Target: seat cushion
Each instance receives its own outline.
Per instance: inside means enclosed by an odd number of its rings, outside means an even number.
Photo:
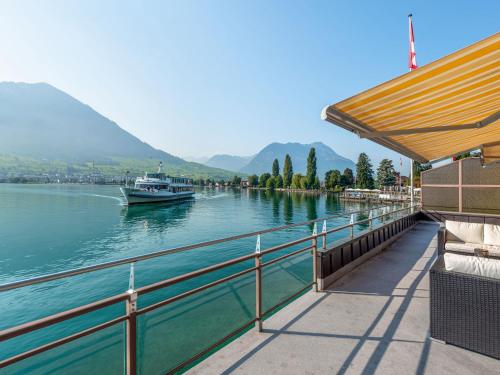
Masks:
[[[467,253],[474,254],[474,250],[478,248],[482,248],[483,244],[478,244],[468,243],[456,241],[447,241],[445,244],[445,250],[449,251],[453,251]]]
[[[480,244],[484,243],[484,224],[478,223],[473,223],[454,221],[447,220],[445,226],[446,224],[446,241],[456,241],[468,243],[475,243]]]
[[[500,247],[500,225],[489,224],[485,224],[484,227],[484,244],[489,245],[496,245],[494,246]]]
[[[456,272],[491,278],[500,280],[500,259],[486,258],[468,255],[464,255],[451,253],[446,253],[443,255],[446,270]]]

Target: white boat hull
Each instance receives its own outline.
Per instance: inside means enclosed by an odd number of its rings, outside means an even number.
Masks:
[[[138,189],[121,187],[120,189],[126,201],[126,204],[131,205],[135,204],[148,203],[163,202],[179,200],[190,198],[194,195],[194,191],[189,191],[174,193],[167,191],[159,190],[161,191],[146,191]]]

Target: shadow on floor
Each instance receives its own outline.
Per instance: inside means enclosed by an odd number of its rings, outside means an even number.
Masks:
[[[366,342],[376,342],[376,346],[361,373],[366,375],[375,373],[390,344],[396,342],[419,343],[422,347],[416,373],[423,374],[426,368],[430,347],[429,334],[424,341],[400,340],[395,338],[396,332],[413,298],[428,298],[414,295],[418,291],[427,291],[418,287],[430,268],[435,257],[435,250],[431,243],[436,234],[438,226],[434,224],[421,224],[414,228],[389,247],[388,249],[351,272],[326,290],[324,295],[291,319],[282,328],[275,330],[263,330],[271,335],[266,339],[227,368],[222,374],[230,374],[277,338],[283,335],[291,335],[314,336],[351,339],[358,341],[340,367],[338,374],[345,374],[350,365]],[[335,294],[353,294],[387,296],[386,302],[362,335],[341,335],[325,333],[292,331],[288,329],[316,308],[327,298],[335,298]],[[378,324],[386,314],[389,307],[396,297],[400,299],[401,303],[389,323],[382,336],[374,336],[373,333]],[[402,282],[409,274],[414,279],[404,288],[399,287]]]

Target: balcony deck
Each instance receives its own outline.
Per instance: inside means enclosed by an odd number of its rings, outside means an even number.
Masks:
[[[264,322],[264,332],[250,331],[190,370],[190,374],[226,374],[230,373],[253,374],[389,374],[499,374],[500,361],[463,349],[431,340],[428,335],[429,319],[429,292],[428,271],[436,257],[437,233],[438,225],[434,223],[420,223],[381,253],[374,257],[335,283],[325,292],[305,294]]]

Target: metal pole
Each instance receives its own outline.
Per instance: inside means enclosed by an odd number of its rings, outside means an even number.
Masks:
[[[462,164],[463,159],[460,159],[458,162],[459,178],[459,203],[458,208],[459,206],[459,212],[463,212],[463,194],[462,190],[463,178],[463,162]]]
[[[255,257],[256,277],[256,321],[255,325],[258,332],[262,331],[262,296],[261,273],[261,256],[260,235],[257,236],[256,248],[255,253],[258,255]]]
[[[350,237],[353,238],[354,238],[354,214],[351,214],[350,223],[351,227],[350,225]]]
[[[315,222],[313,227],[313,231],[312,235],[313,235],[312,242],[312,246],[313,266],[313,290],[314,292],[318,292],[317,273],[317,223]]]
[[[134,263],[131,263],[129,281],[129,288],[128,290],[129,296],[126,302],[126,313],[127,317],[126,324],[126,371],[127,375],[135,375],[137,372],[137,362],[136,358],[137,354],[137,323],[136,319],[137,305],[137,293],[135,289]]]
[[[327,224],[326,220],[324,220],[322,230],[322,249],[325,250],[326,250],[327,244],[326,245],[327,235]]]
[[[411,160],[410,173],[410,203],[413,208],[414,202],[413,188],[414,184],[414,173],[413,171],[414,167],[414,163],[413,159],[409,159]]]

